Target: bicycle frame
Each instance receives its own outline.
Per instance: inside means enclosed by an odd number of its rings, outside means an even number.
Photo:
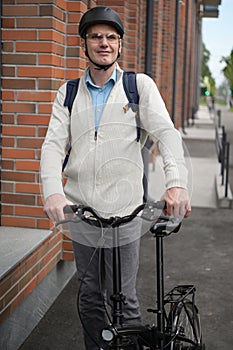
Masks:
[[[188,349],[183,343],[187,344],[191,344],[189,349],[196,349],[204,350],[204,344],[202,344],[200,326],[197,315],[198,311],[195,304],[195,289],[193,285],[179,285],[170,290],[165,296],[164,291],[164,272],[163,249],[163,238],[169,235],[173,232],[178,232],[182,223],[175,218],[159,217],[150,229],[156,240],[156,266],[157,288],[157,298],[156,302],[157,306],[155,309],[148,309],[147,311],[156,314],[156,325],[133,325],[127,326],[123,325],[123,304],[127,301],[122,291],[121,280],[121,266],[119,234],[119,226],[130,221],[141,211],[145,208],[145,203],[135,209],[133,213],[123,218],[113,217],[106,219],[98,215],[93,208],[82,206],[67,206],[68,210],[64,209],[64,213],[70,213],[71,209],[80,219],[88,222],[90,220],[85,215],[86,211],[92,214],[97,221],[104,227],[111,227],[113,238],[112,256],[113,280],[113,293],[110,298],[112,301],[112,322],[110,326],[102,330],[102,338],[108,342],[110,348],[117,350],[121,350],[131,344],[132,346],[131,337],[135,336],[142,341],[143,345],[149,346],[150,349],[165,350]],[[155,222],[153,209],[164,209],[164,202],[149,203],[142,218],[146,220]],[[183,311],[187,317],[189,327],[184,327],[192,330],[192,336],[188,338],[179,323],[179,318]],[[181,346],[176,347],[175,342],[181,342]],[[73,220],[69,219],[57,224],[68,222]]]
[[[153,349],[157,349],[161,350],[168,349],[173,350],[173,342],[175,338],[194,345],[197,345],[183,336],[177,335],[176,322],[176,317],[178,317],[180,309],[184,305],[184,301],[189,295],[191,298],[193,307],[195,308],[195,289],[193,285],[183,285],[177,286],[172,289],[165,295],[164,292],[164,272],[163,249],[163,239],[165,235],[164,233],[160,232],[158,234],[154,233],[156,238],[156,264],[157,292],[156,309],[148,309],[147,311],[156,314],[157,323],[156,326],[122,326],[122,320],[123,316],[122,311],[122,305],[125,301],[125,297],[122,293],[121,286],[121,270],[120,259],[119,236],[119,227],[115,227],[113,231],[114,248],[113,249],[113,290],[114,292],[111,298],[113,301],[113,312],[112,310],[113,321],[112,326],[107,329],[112,333],[113,349],[121,350],[124,345],[124,337],[136,335],[143,339],[145,343]],[[192,327],[197,342],[197,334],[195,334],[195,328],[192,320],[187,312]],[[105,339],[112,336],[105,334],[106,328],[103,332],[103,338]],[[168,314],[166,311],[165,307],[168,303],[170,307]]]
[[[157,314],[157,328],[153,327],[148,331],[142,326],[122,326],[123,313],[122,312],[122,305],[125,301],[125,297],[122,293],[121,286],[121,271],[120,256],[119,233],[119,227],[117,224],[113,229],[113,240],[114,244],[113,251],[113,295],[110,297],[113,302],[113,309],[112,314],[113,320],[111,330],[112,334],[116,341],[114,345],[114,349],[121,349],[121,343],[119,338],[124,336],[143,333],[143,338],[146,338],[158,346],[158,349],[164,349],[165,322],[165,314],[164,279],[163,252],[163,239],[165,234],[160,231],[157,235],[155,232],[156,240],[156,265],[157,287],[157,309],[148,309],[147,312],[152,312]],[[103,334],[103,338],[106,339],[106,334]],[[170,335],[167,335],[169,339],[171,342]],[[153,333],[157,335],[157,340]]]

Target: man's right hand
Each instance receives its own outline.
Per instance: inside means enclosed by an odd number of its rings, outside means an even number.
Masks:
[[[46,200],[44,207],[44,212],[49,219],[55,222],[59,221],[64,220],[65,216],[64,218],[63,208],[67,205],[71,205],[73,204],[71,201],[67,200],[65,196],[60,194],[52,194],[54,195],[50,195]]]

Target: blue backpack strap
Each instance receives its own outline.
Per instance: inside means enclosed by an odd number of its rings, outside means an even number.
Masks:
[[[71,146],[70,143],[67,143],[66,147],[65,158],[62,165],[62,172],[64,172],[66,165],[67,165],[71,150]]]
[[[136,73],[134,72],[123,72],[123,86],[127,97],[129,102],[129,108],[131,108],[135,113],[136,124],[137,132],[137,137],[136,139],[138,143],[140,140],[140,125],[139,106],[139,96],[137,88],[136,77]]]
[[[73,103],[77,93],[79,85],[80,79],[81,78],[76,78],[78,79],[68,81],[67,83],[66,90],[66,95],[64,103],[64,106],[68,108],[70,116],[71,116],[72,109]],[[69,142],[66,146],[66,154],[62,167],[62,172],[64,172],[66,166],[68,161],[71,150],[71,146]]]
[[[80,79],[81,78],[76,78],[78,79],[68,81],[67,83],[66,90],[66,95],[64,103],[64,106],[69,108],[68,109],[71,116],[71,114],[72,108],[74,100],[76,96],[78,90]]]

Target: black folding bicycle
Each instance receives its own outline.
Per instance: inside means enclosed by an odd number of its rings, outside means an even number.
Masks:
[[[108,227],[112,228],[112,238],[114,243],[112,247],[113,253],[112,263],[113,283],[113,292],[111,299],[113,303],[111,319],[109,326],[102,330],[102,337],[109,345],[109,349],[121,350],[132,349],[132,337],[137,339],[138,342],[143,349],[154,350],[204,350],[205,346],[202,341],[202,336],[199,312],[195,302],[195,289],[194,285],[177,285],[165,294],[164,287],[163,248],[163,239],[174,232],[178,232],[181,226],[181,221],[176,218],[155,214],[156,211],[162,213],[166,202],[160,201],[143,204],[136,208],[130,215],[123,217],[111,217],[106,219],[101,216],[91,207],[80,205],[81,206],[74,205],[63,208],[65,213],[72,213],[68,218],[56,224],[73,221],[82,220],[93,225],[93,220],[102,227]],[[121,267],[120,258],[119,227],[133,220],[140,212],[142,218],[150,223],[150,231],[156,239],[156,267],[157,289],[157,296],[156,307],[147,309],[147,311],[155,314],[155,323],[146,325],[123,325],[122,320],[123,316],[122,307],[125,300],[121,287]]]

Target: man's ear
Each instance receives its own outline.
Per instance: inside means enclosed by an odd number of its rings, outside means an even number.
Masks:
[[[122,39],[120,39],[119,42],[119,53],[121,53],[123,44]]]

